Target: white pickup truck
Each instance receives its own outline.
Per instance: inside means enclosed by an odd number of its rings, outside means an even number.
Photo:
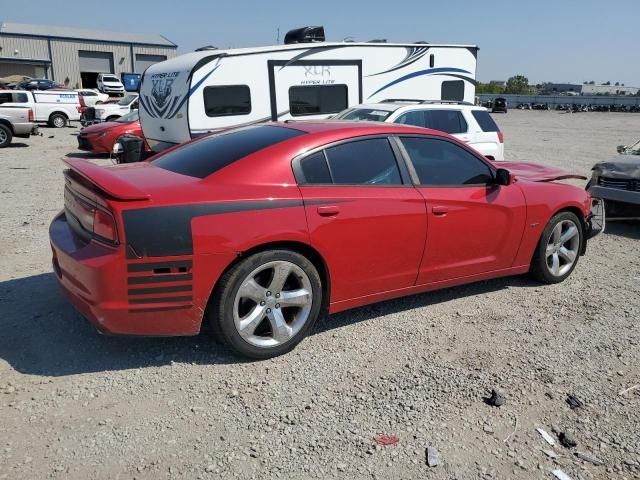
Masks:
[[[0,148],[8,146],[11,142],[13,137],[27,138],[33,133],[37,133],[37,128],[33,122],[33,112],[30,108],[24,107],[6,107],[0,104]]]
[[[122,116],[138,108],[138,94],[129,93],[117,102],[109,102],[100,104],[95,107],[95,120],[101,122],[106,122],[113,121]]]
[[[52,90],[42,91],[10,90],[0,90],[0,104],[5,106],[22,107],[32,108],[34,115],[34,121],[38,123],[47,123],[50,127],[61,128],[66,127],[70,121],[76,121],[80,120],[80,111],[81,107],[78,94],[77,92],[69,90]]]

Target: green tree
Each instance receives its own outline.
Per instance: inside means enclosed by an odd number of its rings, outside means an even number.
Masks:
[[[483,83],[479,82],[476,86],[476,94],[498,94],[503,93],[504,87],[501,86],[494,83]]]
[[[528,78],[522,75],[517,75],[508,79],[506,84],[505,93],[514,94],[529,94],[531,90],[529,83]]]

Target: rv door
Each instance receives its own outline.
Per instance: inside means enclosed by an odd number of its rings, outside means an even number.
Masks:
[[[361,60],[289,61],[272,60],[268,62],[271,111],[272,120],[325,118],[341,111],[351,106],[362,102],[362,64]]]

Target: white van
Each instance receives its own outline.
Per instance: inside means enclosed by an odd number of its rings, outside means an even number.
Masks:
[[[388,98],[414,98],[473,102],[475,94],[475,80],[477,47],[472,45],[325,42],[323,28],[309,27],[288,33],[284,45],[226,50],[206,49],[190,53],[150,66],[143,74],[140,91],[140,117],[142,128],[150,146],[157,151],[207,132],[226,127],[272,120],[325,118],[357,104],[381,101]]]
[[[80,118],[80,112],[81,108],[78,93],[71,90],[52,90],[41,91],[13,90],[0,90],[0,94],[7,93],[14,94],[10,96],[11,101],[2,103],[5,106],[27,107],[32,109],[34,113],[34,121],[37,123],[47,123],[50,127],[61,128],[66,127],[70,121],[78,121]]]

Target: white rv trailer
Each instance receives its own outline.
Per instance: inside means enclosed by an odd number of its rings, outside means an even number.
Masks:
[[[195,51],[151,66],[143,74],[140,91],[140,118],[144,135],[153,150],[158,151],[207,132],[232,126],[275,120],[324,118],[359,103],[374,103],[389,99],[416,99],[474,101],[477,46],[467,45],[319,42],[282,45],[268,47]]]

